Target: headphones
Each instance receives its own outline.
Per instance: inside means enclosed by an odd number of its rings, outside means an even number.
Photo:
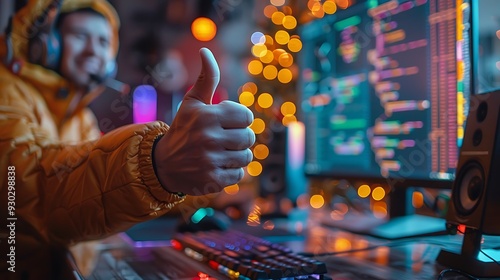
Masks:
[[[61,56],[62,44],[61,37],[55,26],[56,21],[60,11],[62,0],[53,0],[37,19],[33,22],[28,31],[31,36],[28,45],[28,58],[29,62],[40,65],[52,70],[56,71],[58,70]]]

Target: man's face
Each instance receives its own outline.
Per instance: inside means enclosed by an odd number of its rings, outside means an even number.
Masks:
[[[80,88],[90,89],[95,82],[89,77],[92,75],[102,76],[105,72],[106,66],[111,59],[111,53],[110,42],[112,34],[111,28],[107,20],[102,16],[88,12],[75,12],[66,16],[61,23],[60,28],[63,44],[63,50],[61,62],[61,74],[70,81]]]

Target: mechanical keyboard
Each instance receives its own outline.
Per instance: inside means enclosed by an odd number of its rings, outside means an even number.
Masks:
[[[325,263],[292,252],[292,250],[285,246],[265,240],[265,239],[234,230],[218,231],[201,231],[193,233],[177,233],[171,241],[173,248],[182,252],[194,260],[204,263],[216,271],[227,276],[231,279],[240,279],[245,280],[252,279],[332,279],[325,275],[327,271]]]

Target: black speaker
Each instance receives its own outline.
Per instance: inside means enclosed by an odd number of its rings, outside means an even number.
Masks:
[[[465,225],[464,237],[461,254],[445,251],[441,251],[437,259],[439,263],[468,272],[476,277],[493,277],[500,276],[500,266],[495,262],[479,262],[478,257],[481,252],[481,240],[483,234],[492,235],[500,235],[500,221],[497,217],[500,213],[500,140],[498,136],[500,132],[500,90],[484,94],[472,95],[470,99],[469,113],[467,118],[465,131],[450,202],[446,218],[449,230],[456,231],[459,225]]]
[[[500,235],[500,222],[497,217],[500,213],[500,145],[499,128],[500,91],[471,96],[469,113],[457,167],[456,177],[452,192],[452,196],[447,215],[447,220],[450,224],[457,225],[462,224],[469,228],[478,230],[485,234],[494,235]]]
[[[285,196],[285,162],[286,134],[284,129],[277,131],[272,131],[272,136],[268,144],[269,151],[269,155],[263,162],[263,170],[260,176],[260,196],[265,197],[272,195],[276,196],[280,198]]]

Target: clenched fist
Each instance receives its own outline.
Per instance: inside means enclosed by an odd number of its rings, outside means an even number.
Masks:
[[[203,47],[200,51],[202,66],[202,70],[193,88],[186,94],[169,130],[157,143],[154,153],[157,174],[162,185],[170,192],[179,192],[192,195],[199,195],[221,191],[224,187],[237,183],[244,175],[243,167],[247,165],[252,159],[252,153],[249,149],[255,141],[255,133],[248,127],[253,121],[253,113],[243,105],[230,101],[224,101],[218,104],[211,105],[213,94],[219,82],[220,74],[216,60],[210,50]]]

